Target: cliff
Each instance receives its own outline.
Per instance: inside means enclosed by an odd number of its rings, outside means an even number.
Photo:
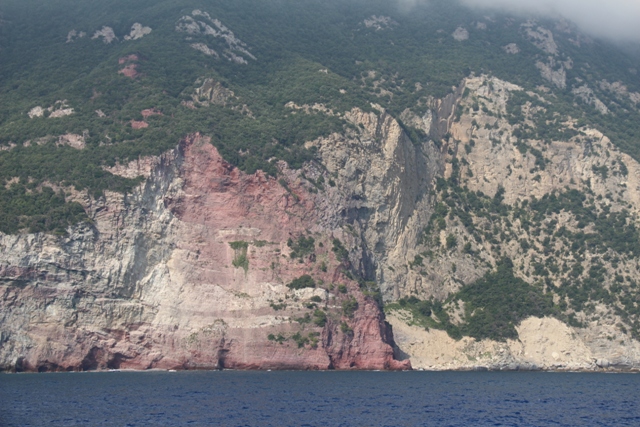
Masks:
[[[281,165],[284,178],[277,180],[260,172],[248,176],[224,161],[206,138],[196,135],[184,139],[178,148],[158,158],[149,158],[112,170],[124,175],[147,174],[146,181],[127,196],[111,193],[96,201],[79,192],[74,196],[89,210],[93,223],[76,227],[65,237],[40,234],[3,235],[0,241],[1,315],[0,365],[4,370],[31,371],[106,369],[203,369],[222,368],[245,369],[408,369],[410,364],[393,359],[393,335],[379,307],[347,273],[349,261],[332,252],[333,239],[348,241],[337,227],[340,215],[300,174]],[[304,274],[311,275],[318,286],[290,290],[286,285]],[[299,238],[314,238],[313,248],[303,255],[290,256]]]
[[[482,76],[465,79],[465,96],[460,100],[458,117],[452,123],[441,150],[444,170],[440,188],[434,187],[430,222],[424,224],[422,238],[416,245],[407,247],[403,257],[390,260],[388,268],[406,272],[406,280],[396,290],[399,294],[387,294],[388,301],[397,301],[399,296],[434,297],[443,302],[446,315],[433,313],[425,320],[407,305],[390,304],[388,310],[399,347],[411,357],[414,368],[435,369],[470,369],[635,370],[640,367],[640,345],[637,334],[636,285],[639,278],[635,247],[640,195],[638,162],[618,150],[605,135],[570,118],[564,122],[557,118],[555,126],[564,132],[548,139],[523,134],[522,129],[543,127],[536,116],[554,108],[553,103],[544,98],[544,88],[538,93],[526,92],[520,87],[495,78]],[[495,306],[474,307],[472,311],[466,309],[464,293],[505,257],[513,261],[515,277],[543,290],[555,308],[548,312],[553,316],[527,316],[524,309],[522,320],[515,323],[515,336],[489,339],[476,329],[476,337],[453,338],[442,329],[474,331],[473,319],[479,310],[498,310]],[[514,120],[509,105],[522,94],[530,100],[515,106],[524,121]],[[517,296],[501,290],[503,304]],[[577,197],[570,204],[565,197]],[[543,106],[534,105],[536,97]]]
[[[640,128],[640,56],[584,34],[566,20],[487,13],[443,0],[414,4],[409,14],[392,2],[263,2],[213,2],[205,11],[197,1],[132,7],[87,0],[86,9],[47,4],[47,15],[34,15],[19,2],[3,7],[0,34],[2,93],[0,97],[0,370],[23,371],[115,369],[470,369],[635,370],[640,367]]]
[[[640,345],[633,335],[635,320],[605,301],[578,306],[567,282],[592,275],[593,262],[604,264],[606,290],[616,285],[631,293],[638,273],[634,258],[607,247],[608,257],[581,251],[570,256],[574,242],[555,235],[561,227],[579,233],[575,211],[551,211],[529,229],[515,209],[565,190],[587,191],[614,210],[638,212],[640,164],[614,148],[603,134],[589,128],[579,129],[573,139],[546,143],[530,139],[524,150],[507,117],[507,103],[521,87],[486,76],[467,79],[447,100],[435,101],[422,119],[407,110],[403,115],[404,124],[420,128],[435,139],[412,142],[399,122],[383,110],[367,113],[355,108],[343,116],[354,127],[307,143],[319,156],[297,171],[280,162],[278,180],[261,172],[248,175],[224,161],[206,136],[191,135],[166,154],[108,168],[111,173],[130,178],[144,176],[144,182],[127,195],[108,192],[101,199],[67,188],[90,215],[91,221],[71,228],[66,236],[35,234],[3,235],[0,241],[2,295],[0,357],[2,369],[12,371],[115,369],[409,369],[436,369],[551,369],[555,370],[634,369],[640,364]],[[447,322],[463,329],[470,315],[457,307],[455,293],[475,282],[505,255],[514,261],[516,276],[528,283],[543,283],[560,310],[553,317],[523,317],[513,338],[453,337],[445,331]],[[489,199],[503,193],[502,210],[487,229],[487,213],[467,205],[468,218],[460,218],[450,192],[462,187]],[[432,313],[425,327],[410,308],[399,306],[396,301],[410,296],[443,300],[445,315]],[[453,207],[434,233],[431,226],[442,201]],[[555,269],[550,263],[559,253],[569,267]],[[442,191],[440,183],[454,179],[459,187]],[[298,288],[291,283],[307,276],[314,282]],[[626,173],[601,174],[604,165],[610,172],[624,168]],[[384,300],[390,325],[380,307]],[[449,235],[455,236],[456,245],[446,243]],[[332,114],[309,110],[304,114]],[[543,251],[551,242],[556,249]]]

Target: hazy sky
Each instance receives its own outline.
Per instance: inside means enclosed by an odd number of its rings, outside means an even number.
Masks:
[[[631,40],[640,41],[640,0],[461,0],[464,4],[480,8],[490,8],[514,12],[537,13],[552,15],[560,15],[576,23],[585,33],[617,40]]]

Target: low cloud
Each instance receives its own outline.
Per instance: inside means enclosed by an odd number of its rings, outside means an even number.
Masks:
[[[550,16],[561,16],[577,24],[584,32],[597,37],[602,37],[617,41],[631,41],[640,42],[640,0],[610,0],[606,1],[598,0],[461,0],[462,3],[475,8],[487,9],[526,14],[540,14]]]

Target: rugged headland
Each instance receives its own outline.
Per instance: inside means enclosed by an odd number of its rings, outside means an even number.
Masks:
[[[481,15],[453,2],[434,1],[410,14],[384,2],[293,2],[286,8],[252,0],[219,3],[206,10],[162,1],[150,8],[92,4],[101,14],[84,19],[59,13],[55,25],[30,33],[20,28],[48,20],[12,0],[0,9],[0,74],[0,162],[0,370],[10,372],[74,371],[115,369],[504,370],[637,371],[640,367],[640,85],[637,81],[640,58],[588,37],[564,20],[536,20],[499,14]]]

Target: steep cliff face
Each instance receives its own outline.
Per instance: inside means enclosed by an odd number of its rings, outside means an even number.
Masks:
[[[634,159],[618,150],[605,135],[555,111],[553,102],[545,98],[545,87],[535,93],[498,79],[482,76],[465,79],[465,95],[460,101],[457,118],[452,122],[442,148],[444,172],[434,189],[429,222],[423,223],[422,238],[416,246],[406,247],[404,261],[407,268],[406,280],[399,288],[400,296],[440,300],[445,308],[438,315],[429,312],[427,318],[421,317],[410,306],[390,305],[389,311],[399,347],[411,356],[413,367],[435,369],[637,369],[640,365],[640,348],[637,331],[637,283],[640,278],[636,248],[639,205],[639,165]],[[502,340],[487,339],[473,322],[478,311],[498,310],[495,306],[477,306],[467,311],[465,292],[505,257],[513,261],[515,280],[522,280],[547,295],[555,313],[555,317],[525,317],[515,324],[516,337]],[[443,330],[446,323],[450,331],[466,330],[478,335],[455,340]],[[546,126],[554,128],[552,137],[541,137],[540,129]],[[504,293],[504,301],[515,296]]]
[[[108,168],[111,173],[130,178],[144,176],[146,181],[126,196],[110,192],[98,200],[67,188],[90,215],[92,223],[72,227],[66,237],[43,234],[3,235],[0,240],[1,311],[0,360],[3,370],[34,371],[120,368],[354,369],[408,369],[409,357],[414,367],[432,369],[636,369],[640,364],[635,285],[640,279],[634,242],[640,199],[640,164],[614,147],[605,135],[553,111],[542,87],[537,94],[492,77],[470,77],[446,99],[429,101],[430,109],[421,117],[407,109],[398,121],[380,107],[376,113],[354,109],[341,116],[349,124],[344,131],[306,143],[319,157],[294,171],[281,161],[278,180],[261,172],[246,174],[224,161],[207,138],[197,134],[184,139],[175,151]],[[506,258],[512,260],[514,277],[545,295],[551,308],[534,317],[524,314],[513,325],[515,335],[504,339],[479,334],[472,323],[474,315],[490,306],[469,311],[461,293]],[[538,115],[554,118],[561,133],[550,139],[533,137],[532,130],[544,125]],[[439,310],[421,315],[396,302],[417,296]],[[411,140],[403,126],[418,129],[431,138]],[[300,108],[299,114],[334,114],[328,109]],[[397,340],[379,307],[383,300]]]
[[[340,229],[331,228],[340,218],[299,172],[283,169],[283,178],[278,181],[261,173],[246,175],[225,162],[206,138],[197,135],[185,139],[178,148],[158,158],[149,158],[112,170],[123,175],[148,175],[145,183],[127,196],[109,193],[97,202],[82,194],[75,195],[89,210],[94,223],[73,228],[67,237],[39,234],[3,235],[0,241],[1,315],[0,364],[4,370],[33,371],[120,368],[358,369],[407,369],[410,363],[393,360],[393,337],[376,302],[362,291],[357,282],[346,276],[348,261],[330,249],[344,237]],[[316,287],[286,287],[289,282],[310,275]],[[294,253],[300,240],[313,242],[307,252]]]
[[[605,367],[636,369],[640,364],[640,179],[638,55],[585,35],[567,21],[473,10],[452,1],[412,2],[411,14],[391,2],[229,2],[165,2],[133,7],[86,0],[85,9],[47,3],[47,14],[33,15],[20,1],[6,6],[0,14],[0,74],[4,78],[0,100],[0,232],[0,275],[0,370],[42,370],[125,368],[189,368],[404,369],[410,366],[393,358],[412,358],[415,367],[436,369],[507,368],[594,369]],[[388,320],[393,324],[399,349],[395,347]]]
[[[392,299],[397,296],[406,278],[406,249],[416,246],[422,228],[429,216],[429,191],[437,175],[442,169],[442,155],[432,142],[414,145],[394,118],[385,112],[378,114],[354,110],[345,117],[357,127],[358,131],[344,136],[337,135],[308,144],[316,147],[328,172],[339,184],[339,190],[326,199],[325,211],[337,209],[355,248],[354,261],[365,278],[379,283],[385,298]]]

